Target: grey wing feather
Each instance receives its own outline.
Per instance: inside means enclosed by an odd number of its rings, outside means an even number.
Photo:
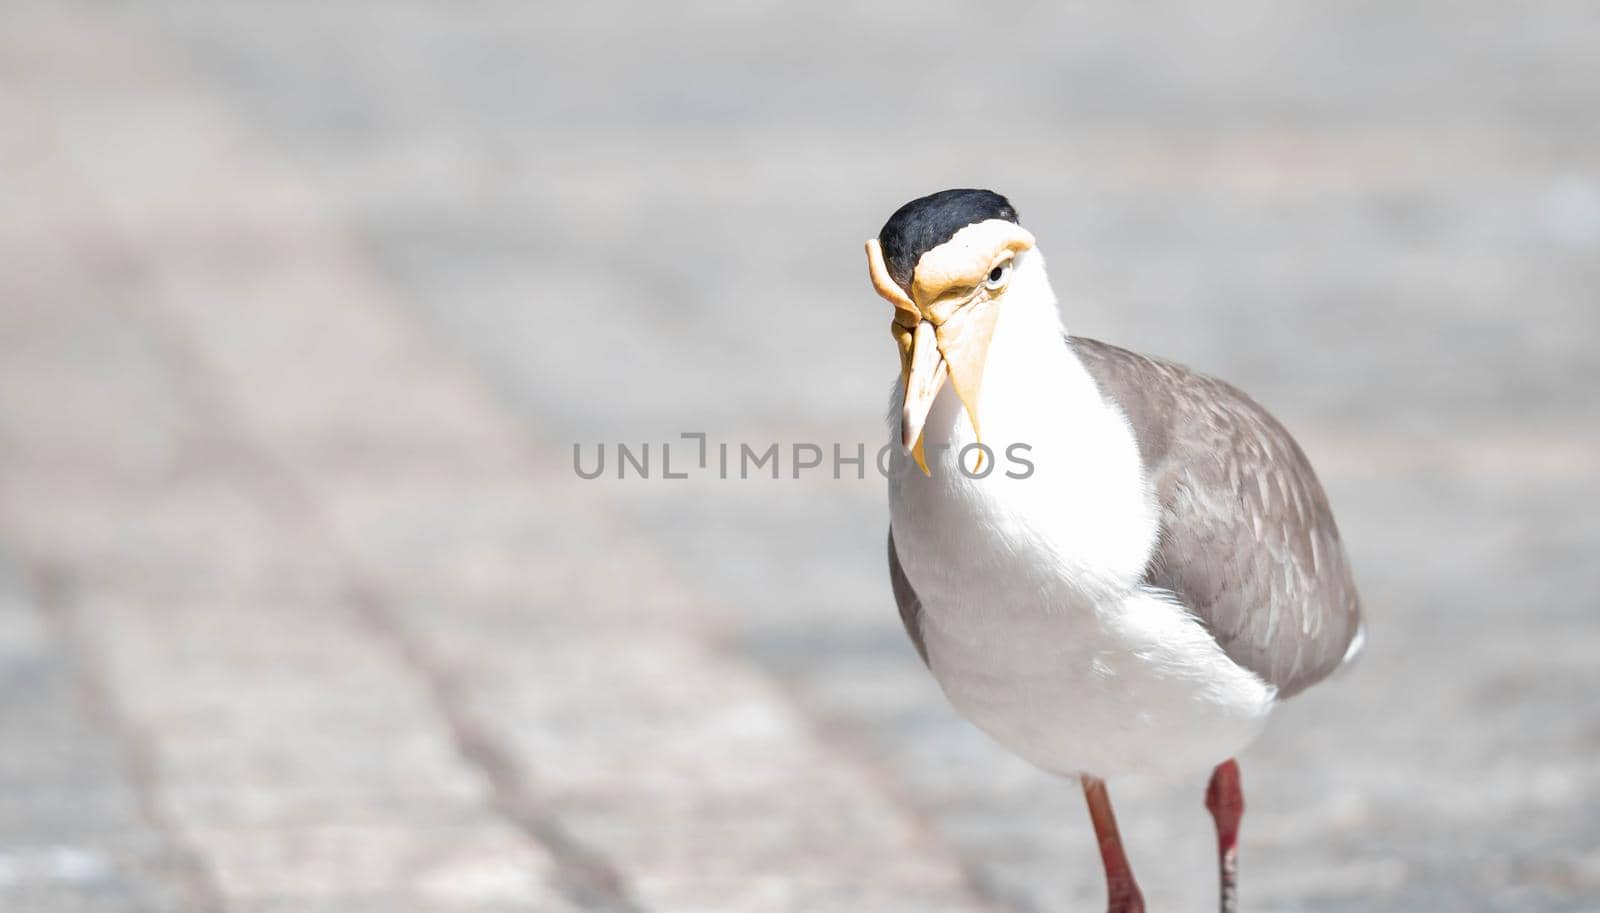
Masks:
[[[1264,409],[1235,387],[1180,366],[1078,336],[1067,340],[1106,397],[1120,406],[1132,425],[1161,514],[1161,535],[1145,577],[1145,584],[1173,594],[1206,625],[1229,657],[1279,689],[1279,697],[1288,697],[1332,673],[1345,658],[1361,627],[1361,610],[1348,562],[1327,499],[1306,457],[1287,431]]]
[[[903,624],[919,655],[926,665],[928,658],[920,626],[921,606],[920,601],[900,565],[891,530],[888,537],[888,561],[892,588]]]

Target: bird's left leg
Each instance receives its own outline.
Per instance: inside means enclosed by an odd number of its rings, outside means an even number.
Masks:
[[[1108,913],[1145,913],[1143,898],[1125,854],[1104,781],[1084,774],[1082,783],[1101,854],[1107,883]]]
[[[1218,842],[1220,885],[1220,913],[1237,913],[1237,841],[1239,825],[1244,808],[1239,769],[1236,759],[1229,759],[1216,767],[1207,789],[1205,803],[1215,822]]]

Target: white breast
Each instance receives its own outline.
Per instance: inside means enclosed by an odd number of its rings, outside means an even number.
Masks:
[[[932,672],[957,710],[1007,747],[1041,768],[1064,774],[1180,773],[1203,770],[1235,754],[1256,735],[1273,702],[1272,688],[1228,659],[1205,629],[1167,595],[1142,588],[1139,582],[1158,536],[1159,520],[1129,425],[1063,343],[1037,253],[1031,270],[1019,264],[989,351],[979,411],[985,440],[998,459],[987,478],[970,478],[957,464],[959,449],[974,441],[972,427],[948,386],[934,405],[924,432],[931,479],[908,463],[890,476],[891,525],[901,565],[922,603],[921,631]],[[1031,289],[1022,283],[1036,283],[1051,305],[1044,316],[1017,303]],[[1027,469],[1005,455],[1011,446],[1034,466],[1028,478],[1011,478]]]

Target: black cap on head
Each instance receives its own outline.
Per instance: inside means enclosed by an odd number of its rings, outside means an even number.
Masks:
[[[950,189],[907,202],[891,216],[880,231],[878,238],[885,264],[892,279],[903,288],[909,291],[915,266],[924,253],[948,240],[957,232],[968,225],[992,219],[1002,219],[1016,223],[1018,219],[1016,211],[1005,197],[988,190],[974,189]]]

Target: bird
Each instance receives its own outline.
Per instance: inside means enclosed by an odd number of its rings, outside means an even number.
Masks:
[[[1121,840],[1105,781],[1120,776],[1209,777],[1204,799],[1216,829],[1221,913],[1237,911],[1237,842],[1244,801],[1237,755],[1258,736],[1275,707],[1351,662],[1366,641],[1361,604],[1328,499],[1303,451],[1282,424],[1239,388],[1183,366],[1068,332],[1035,239],[1005,197],[988,189],[950,189],[915,199],[898,208],[866,246],[870,283],[894,308],[891,328],[901,361],[890,404],[888,570],[901,621],[920,657],[956,711],[1008,750],[1049,773],[1080,780],[1101,854],[1110,913],[1140,913],[1145,904]]]

